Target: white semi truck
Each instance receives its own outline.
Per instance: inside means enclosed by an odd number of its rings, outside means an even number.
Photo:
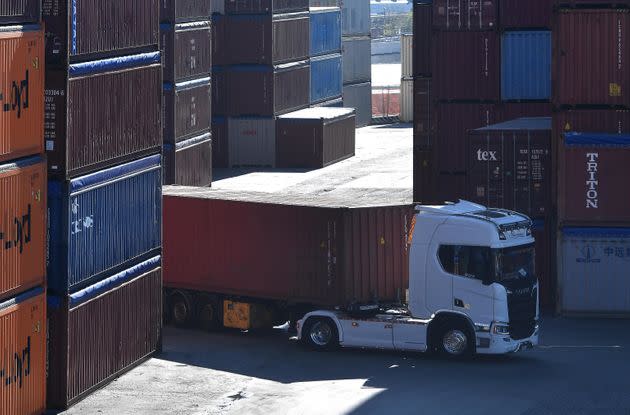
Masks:
[[[528,217],[511,211],[487,208],[468,202],[461,202],[442,206],[417,206],[411,235],[409,285],[406,304],[399,306],[366,305],[348,309],[312,311],[303,316],[297,323],[298,339],[317,349],[329,349],[337,346],[415,351],[434,351],[448,356],[461,357],[475,354],[499,354],[513,352],[538,345],[539,327],[538,283],[535,273],[534,240],[531,233],[531,222]]]

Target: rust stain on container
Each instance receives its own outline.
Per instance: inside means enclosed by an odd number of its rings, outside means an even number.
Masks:
[[[163,78],[165,82],[173,82],[207,75],[211,72],[212,64],[212,33],[210,21],[200,21],[173,25],[167,24],[161,24],[161,48],[163,55]]]
[[[207,187],[211,185],[212,179],[212,141],[210,133],[186,140],[173,145],[164,145],[164,179],[163,184],[168,185],[174,184],[186,186]]]
[[[0,31],[0,162],[43,152],[44,104],[44,38],[42,29],[38,26],[24,26],[22,31]]]

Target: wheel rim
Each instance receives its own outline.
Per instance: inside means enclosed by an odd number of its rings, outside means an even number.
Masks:
[[[187,307],[184,301],[178,301],[174,303],[173,308],[173,318],[175,322],[179,324],[183,324],[187,319],[188,311]]]
[[[329,324],[320,321],[315,323],[312,327],[310,331],[310,337],[313,342],[314,343],[319,346],[324,346],[328,345],[331,341],[332,337],[332,329]]]
[[[450,354],[455,355],[459,355],[463,353],[466,349],[467,345],[467,338],[464,332],[457,330],[450,330],[444,335],[443,342],[443,346],[445,351]]]

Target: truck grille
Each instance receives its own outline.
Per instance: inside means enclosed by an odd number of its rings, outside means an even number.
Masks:
[[[534,333],[536,322],[536,310],[537,290],[535,287],[531,293],[523,294],[512,294],[508,295],[508,309],[510,324],[510,337],[515,340],[518,340],[530,337]]]

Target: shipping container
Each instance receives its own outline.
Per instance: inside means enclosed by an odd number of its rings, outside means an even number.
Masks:
[[[224,3],[224,14],[276,14],[306,11],[309,9],[309,0],[218,0]]]
[[[599,133],[620,134],[630,134],[630,110],[592,109],[582,109],[578,110],[562,110],[554,113],[554,140],[561,141],[564,133],[569,132]]]
[[[627,40],[630,29],[630,10],[605,10],[578,9],[558,11],[557,22],[554,28],[555,43],[554,52],[554,105],[559,106],[602,105],[630,107],[630,69],[628,62],[630,55],[630,44]]]
[[[521,118],[470,131],[468,142],[468,157],[467,176],[468,200],[490,207],[513,210],[535,218],[544,218],[552,213],[552,202],[551,183],[554,178],[551,169],[552,156],[551,145],[551,132],[552,124],[551,117]]]
[[[498,101],[500,96],[500,82],[499,35],[494,32],[476,32],[472,33],[456,32],[438,32],[434,34],[433,55],[433,63],[436,99],[443,100]]]
[[[432,22],[433,16],[431,3],[414,3],[413,28],[414,39],[413,40],[414,45],[413,52],[413,76],[432,77],[432,46],[433,42],[432,33]]]
[[[400,99],[400,111],[399,118],[400,122],[408,123],[414,120],[414,78],[401,78]]]
[[[163,116],[164,130],[164,143],[175,143],[184,139],[206,132],[210,129],[211,121],[211,81],[210,76],[193,80],[181,82],[174,85],[169,83],[164,84],[164,98],[163,102],[164,110]]]
[[[403,78],[407,77],[408,78],[412,77],[414,72],[413,64],[414,36],[413,34],[404,34],[400,36],[401,48],[400,54],[401,56],[401,72]]]
[[[195,22],[175,24],[161,24],[161,49],[163,57],[163,78],[165,82],[173,82],[207,75],[211,72],[212,64],[212,33],[210,20]]]
[[[44,98],[44,40],[43,31],[39,25],[0,28],[0,79],[0,162],[43,152]],[[0,5],[0,17],[2,12]]]
[[[623,135],[596,133],[566,133],[559,152],[559,193],[558,198],[559,218],[563,223],[610,224],[630,223],[630,194],[626,191],[628,178],[630,174],[630,135]]]
[[[162,92],[162,78],[159,52],[148,53],[70,65],[69,69],[48,69],[46,73],[44,138],[50,173],[57,177],[74,177],[146,155],[160,152],[162,141],[161,108]]]
[[[436,30],[459,31],[469,31],[492,30],[497,29],[498,11],[498,0],[433,0],[433,26]]]
[[[627,276],[630,259],[630,228],[574,227],[566,227],[561,230],[560,241],[560,262],[559,273],[560,309],[565,314],[585,314],[626,315],[630,314],[630,281]]]
[[[50,181],[48,186],[49,226],[48,232],[49,240],[47,261],[48,269],[48,287],[50,292],[61,295],[79,290],[129,266],[130,263],[154,254],[161,246],[161,155],[155,155],[67,181]]]
[[[311,56],[323,55],[340,52],[342,47],[341,20],[341,10],[338,8],[311,8],[310,17],[310,52]]]
[[[249,118],[229,118],[227,122],[227,137],[228,141],[227,152],[228,167],[275,167],[276,161],[276,122],[275,118],[251,117]]]
[[[346,108],[310,108],[278,117],[276,124],[276,166],[280,168],[321,168],[349,158],[355,156],[356,124],[354,109]]]
[[[159,29],[160,0],[137,0],[118,4],[114,7],[110,2],[90,0],[57,0],[42,2],[43,8],[42,12],[46,33],[46,67],[66,67],[71,63],[142,52],[157,51],[159,42]]]
[[[500,122],[512,120],[517,118],[532,117],[552,117],[553,107],[550,102],[506,102],[508,103],[503,103],[498,106],[498,117],[497,121]]]
[[[371,80],[371,37],[343,37],[342,53],[343,75],[343,84],[367,82]]]
[[[41,2],[38,0],[5,0],[0,6],[0,25],[31,23],[36,23],[40,21],[41,15],[41,8],[40,10]]]
[[[241,65],[218,67],[213,67],[213,75],[214,79],[212,100],[213,111],[216,115],[233,116],[271,116],[285,113],[308,107],[310,100],[310,65],[307,60],[292,63],[273,66],[259,65]]]
[[[372,118],[372,107],[371,103],[372,93],[372,87],[370,82],[363,83],[344,85],[343,90],[343,106],[349,108],[355,108],[356,127],[362,127],[371,124]]]
[[[342,36],[369,36],[371,33],[371,19],[370,0],[343,0],[341,5],[342,15]]]
[[[609,8],[607,9],[625,8],[630,7],[630,0],[554,0],[554,6],[557,8]]]
[[[540,100],[551,100],[551,31],[514,31],[503,33],[501,40],[501,98],[505,101]]]
[[[433,83],[431,78],[415,78],[413,84],[413,113],[414,135],[431,135],[435,133],[435,105],[433,91]]]
[[[41,157],[36,156],[5,164],[0,166],[0,301],[25,291],[31,288],[45,283],[46,209],[46,162]]]
[[[467,196],[466,187],[467,178],[465,172],[438,172],[436,181],[437,185],[437,195],[439,204],[443,204],[446,202],[451,202],[455,203],[460,200],[465,200]]]
[[[212,144],[211,133],[207,133],[175,144],[164,144],[164,178],[163,183],[166,185],[177,185],[207,187],[211,185],[212,181]]]
[[[161,0],[160,19],[161,22],[175,23],[205,20],[212,14],[212,2],[215,0]]]
[[[554,272],[555,266],[555,252],[554,247],[556,239],[555,235],[552,231],[553,227],[551,220],[546,220],[538,219],[533,221],[532,228],[532,235],[535,240],[535,264],[536,272],[539,284],[539,302],[541,311],[546,312],[554,312],[556,303],[556,273]]]
[[[318,103],[342,96],[343,77],[342,58],[340,53],[316,57],[311,59],[310,98],[312,104]]]
[[[160,343],[162,324],[162,275],[159,256],[149,259],[69,296],[48,296],[48,326],[49,330],[47,400],[48,408],[65,409],[135,366],[156,352]]]
[[[217,293],[324,306],[333,306],[377,299],[382,302],[403,300],[408,286],[408,234],[413,213],[412,206],[363,207],[355,201],[324,195],[315,199],[298,195],[234,192],[171,187],[165,189],[165,209],[164,286],[200,290]],[[189,231],[196,228],[197,239],[191,245]]]
[[[444,202],[441,198],[437,187],[438,175],[434,167],[435,163],[435,154],[433,149],[422,146],[418,146],[414,145],[413,156],[413,197],[414,203],[424,204],[428,205],[435,204],[440,204]]]
[[[552,27],[552,10],[553,0],[499,0],[499,9],[500,15],[499,20],[499,24],[502,29],[521,29],[525,28],[532,29],[547,29]]]
[[[224,117],[212,117],[212,162],[213,168],[226,168],[229,164],[229,151],[227,119]]]
[[[46,408],[46,295],[44,289],[40,287],[26,292],[6,301],[0,303],[0,397],[2,415],[17,414],[36,415],[44,412]]]

